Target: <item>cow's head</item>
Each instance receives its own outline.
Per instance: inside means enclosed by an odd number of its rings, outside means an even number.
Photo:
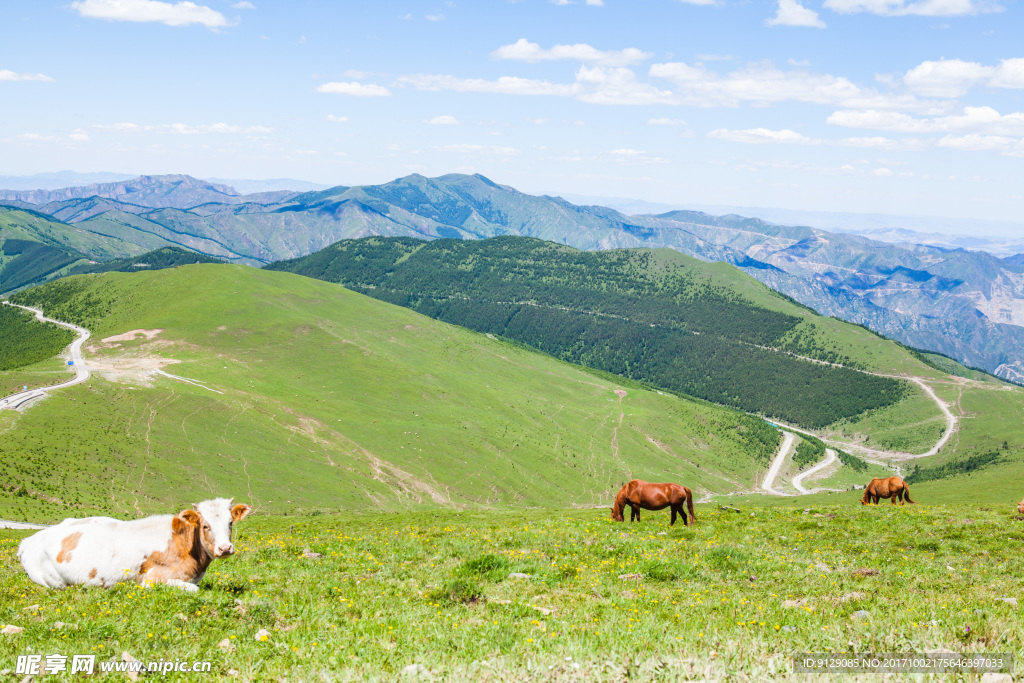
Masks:
[[[198,527],[202,544],[208,553],[215,558],[227,557],[233,554],[232,533],[233,524],[247,516],[251,509],[250,505],[240,504],[232,506],[233,499],[225,499],[221,498],[201,502],[193,505],[194,510],[187,510],[179,516],[184,517],[189,513],[198,517]]]

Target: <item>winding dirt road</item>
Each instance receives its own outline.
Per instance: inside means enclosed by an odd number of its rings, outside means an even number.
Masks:
[[[783,431],[783,440],[778,453],[768,471],[761,485],[761,489],[770,494],[780,496],[789,496],[789,494],[780,491],[776,491],[773,487],[774,481],[786,459],[792,451],[795,440],[794,434],[788,431]]]
[[[45,525],[34,524],[0,519],[0,529],[29,530],[37,530],[47,528],[47,526]]]
[[[69,347],[70,358],[73,362],[72,367],[76,373],[73,379],[54,385],[16,393],[0,399],[0,410],[7,409],[17,410],[46,395],[50,391],[76,385],[86,381],[90,376],[90,372],[84,361],[81,351],[83,343],[90,337],[90,332],[84,328],[71,324],[45,317],[41,310],[4,301],[3,304],[17,307],[33,312],[38,320],[55,324],[75,331],[78,336]]]
[[[805,495],[817,492],[825,489],[817,489],[809,490],[802,486],[802,482],[807,478],[827,468],[833,464],[838,460],[837,453],[832,449],[826,449],[826,458],[820,463],[811,468],[806,471],[799,474],[793,478],[792,483],[799,493]]]

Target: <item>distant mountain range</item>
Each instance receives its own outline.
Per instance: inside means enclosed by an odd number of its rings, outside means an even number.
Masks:
[[[1010,380],[1024,381],[1024,255],[1001,259],[985,252],[925,245],[891,243],[809,227],[788,227],[737,215],[716,216],[694,211],[672,211],[655,215],[628,215],[597,205],[576,205],[558,197],[528,195],[478,175],[451,174],[435,178],[413,175],[380,185],[332,188],[307,192],[277,190],[244,195],[231,186],[183,176],[143,176],[130,180],[54,190],[0,192],[0,202],[38,212],[73,226],[74,240],[102,241],[106,254],[80,250],[94,260],[134,256],[151,249],[177,245],[220,259],[253,265],[306,255],[343,239],[375,235],[435,238],[477,239],[501,235],[527,235],[588,250],[628,247],[669,247],[702,260],[730,262],[768,285],[821,312],[861,324],[915,347],[937,351]],[[120,254],[110,245],[123,244]]]

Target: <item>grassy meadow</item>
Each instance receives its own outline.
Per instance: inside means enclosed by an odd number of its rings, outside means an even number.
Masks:
[[[807,680],[792,672],[791,655],[801,652],[921,652],[944,649],[959,652],[1024,654],[1024,624],[1017,609],[1002,598],[1021,598],[1019,545],[1024,539],[1024,523],[1005,506],[932,505],[863,507],[844,505],[759,508],[743,506],[740,513],[699,505],[696,527],[669,526],[667,513],[644,512],[640,524],[612,523],[606,510],[433,512],[251,517],[236,528],[236,556],[213,564],[198,593],[189,595],[171,587],[48,590],[31,583],[17,565],[16,543],[31,532],[0,531],[0,621],[25,628],[22,634],[0,637],[0,668],[13,667],[15,655],[27,653],[94,653],[104,658],[212,660],[212,677],[240,680],[396,680],[408,666],[420,665],[424,679],[509,681],[522,680]]]
[[[778,433],[757,418],[702,402],[675,397],[602,375],[315,280],[239,266],[203,265],[151,272],[78,276],[49,286],[83,285],[66,304],[90,314],[91,338],[84,352],[95,374],[89,383],[56,392],[26,412],[0,411],[0,518],[46,522],[94,513],[133,516],[157,512],[201,498],[223,495],[247,496],[265,513],[445,507],[582,506],[601,504],[631,477],[684,481],[700,493],[723,493],[752,485],[755,471],[766,466],[779,441]],[[102,341],[135,329],[162,330],[149,339]],[[152,374],[156,368],[193,382]],[[58,307],[48,315],[71,317]]]

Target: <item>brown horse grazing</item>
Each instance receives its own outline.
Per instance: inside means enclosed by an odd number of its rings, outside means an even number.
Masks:
[[[624,508],[628,505],[631,509],[631,521],[639,520],[639,509],[659,510],[671,507],[671,524],[674,525],[677,515],[681,515],[684,525],[696,524],[691,490],[687,487],[672,483],[652,483],[640,480],[632,480],[622,486],[615,499],[612,509],[612,520],[620,522],[624,521]],[[690,522],[688,519],[684,504],[689,512]]]
[[[871,502],[878,505],[880,499],[889,498],[894,506],[899,498],[901,506],[905,503],[915,504],[915,501],[911,500],[908,486],[901,478],[894,476],[887,478],[874,478],[866,487],[861,501],[863,506]]]
[[[1024,499],[1022,499],[1022,501],[1018,504],[1017,508],[1019,513],[1024,514]]]

